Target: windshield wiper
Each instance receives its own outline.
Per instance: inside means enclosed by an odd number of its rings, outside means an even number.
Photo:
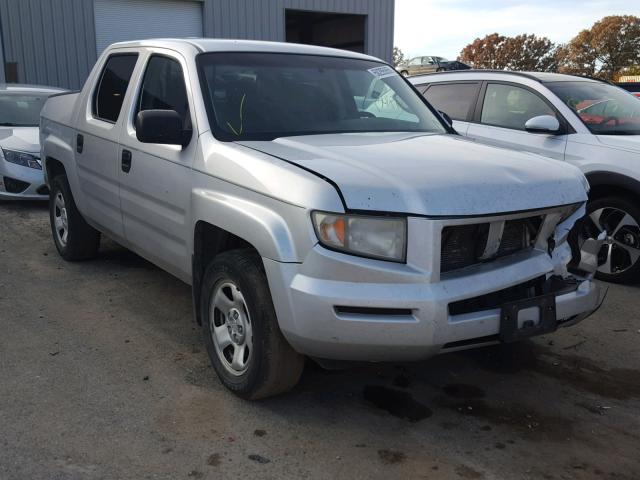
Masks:
[[[0,122],[0,126],[16,126],[15,124],[7,122]]]

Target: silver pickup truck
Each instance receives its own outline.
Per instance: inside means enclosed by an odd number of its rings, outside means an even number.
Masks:
[[[81,92],[51,97],[42,111],[40,136],[44,168],[51,191],[50,214],[54,242],[63,258],[73,261],[95,257],[103,233],[191,285],[196,319],[201,326],[212,363],[223,384],[243,398],[260,398],[286,391],[298,382],[306,355],[320,362],[421,360],[439,353],[542,334],[579,321],[600,306],[601,290],[591,279],[595,267],[587,252],[567,241],[572,225],[584,215],[588,184],[577,168],[533,155],[480,145],[456,135],[450,125],[391,67],[375,58],[345,51],[291,44],[196,39],[192,40],[153,40],[114,44],[101,55]]]

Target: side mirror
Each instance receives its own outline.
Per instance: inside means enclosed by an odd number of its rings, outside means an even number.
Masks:
[[[182,120],[179,114],[173,110],[143,110],[138,113],[135,120],[136,134],[137,139],[143,143],[150,143],[176,145],[186,146],[191,135],[189,131],[185,132],[183,128]]]
[[[550,134],[557,134],[560,129],[560,124],[557,118],[550,115],[544,115],[540,116],[537,116],[530,119],[525,123],[525,130],[531,133]]]
[[[438,112],[449,126],[453,128],[453,121],[449,115],[445,112],[440,110]]]

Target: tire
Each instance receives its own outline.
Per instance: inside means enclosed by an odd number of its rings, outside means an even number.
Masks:
[[[215,371],[225,387],[242,398],[254,400],[273,396],[287,391],[297,384],[304,368],[304,357],[293,350],[280,331],[261,258],[252,250],[244,249],[225,252],[217,256],[208,266],[203,277],[201,295],[202,328],[205,344]]]
[[[54,242],[59,253],[66,261],[79,261],[94,258],[98,251],[100,240],[100,233],[88,224],[77,209],[66,175],[58,175],[52,181],[49,202],[50,223]]]
[[[445,71],[445,68],[441,67],[440,67],[436,69],[436,72],[441,72]]]
[[[606,229],[608,238],[599,255],[599,263],[604,261],[596,273],[596,278],[608,282],[626,284],[640,282],[640,209],[637,203],[627,197],[617,196],[608,196],[595,199],[587,204],[587,212],[588,216],[583,227],[586,229],[585,236],[594,236]]]
[[[407,77],[409,76],[409,72],[407,70],[403,70],[400,72],[402,76]]]

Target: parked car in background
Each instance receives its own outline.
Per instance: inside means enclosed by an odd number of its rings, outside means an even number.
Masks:
[[[618,86],[629,92],[636,97],[640,98],[640,82],[624,82],[620,83],[617,83],[617,87]]]
[[[63,90],[50,87],[14,84],[0,85],[0,200],[15,199],[46,200],[48,196],[48,189],[45,183],[40,158],[40,147],[38,137],[38,127],[41,108],[50,95],[63,92]]]
[[[472,68],[468,65],[458,61],[450,61],[442,57],[434,56],[421,56],[410,59],[407,63],[397,66],[396,65],[396,70],[404,76],[416,75],[420,74],[456,70],[467,70]]]
[[[459,133],[477,141],[516,150],[533,152],[576,165],[582,169],[590,183],[589,219],[585,224],[585,232],[593,236],[606,231],[606,241],[600,253],[599,278],[609,281],[627,283],[640,280],[640,102],[620,88],[601,81],[560,74],[483,71],[472,71],[415,77],[410,80],[433,106],[449,115]]]
[[[540,157],[477,144],[459,137],[395,70],[376,58],[341,50],[285,43],[194,39],[186,40],[151,40],[114,44],[101,55],[81,92],[50,98],[41,114],[42,157],[51,191],[50,214],[53,240],[63,259],[80,260],[95,256],[103,232],[193,286],[195,312],[212,364],[224,385],[243,398],[259,398],[283,392],[297,383],[307,354],[322,363],[331,360],[385,361],[422,359],[443,352],[540,335],[578,322],[599,306],[603,292],[591,279],[596,263],[569,246],[568,233],[585,211],[587,181],[577,168]]]

